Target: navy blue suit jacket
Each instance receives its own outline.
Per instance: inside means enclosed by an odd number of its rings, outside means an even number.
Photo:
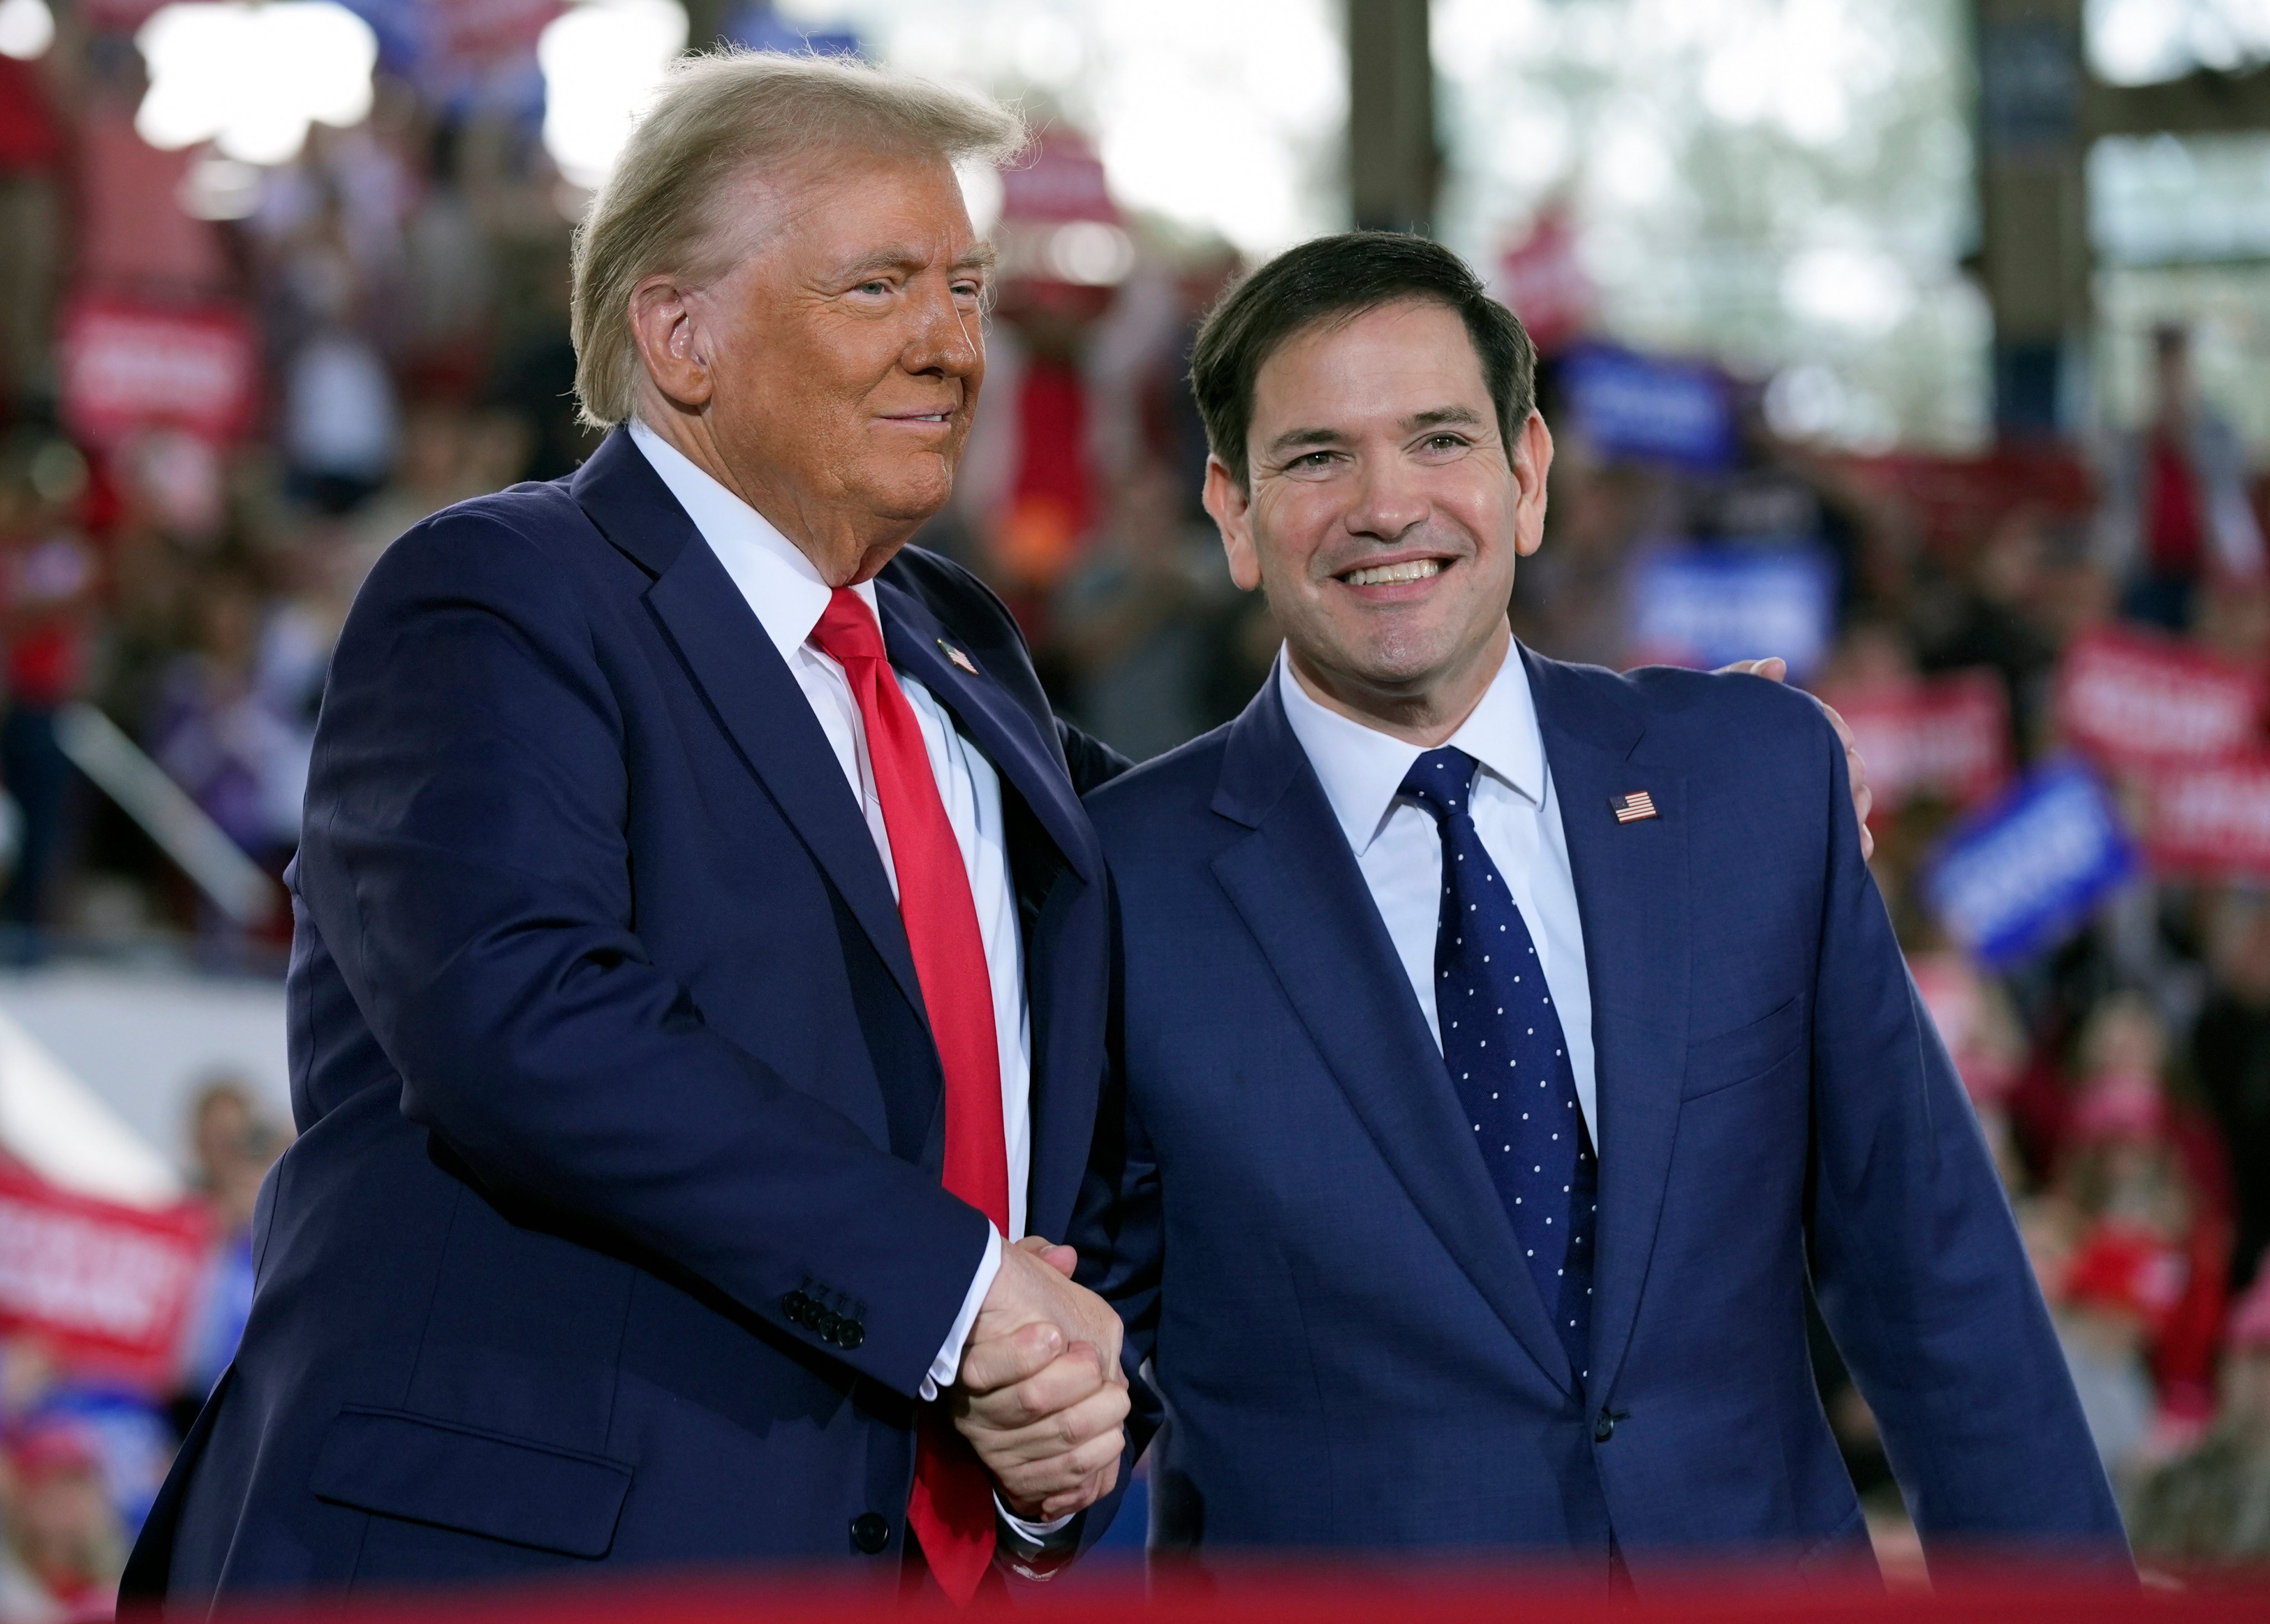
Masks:
[[[1870,1403],[1925,1540],[2076,1541],[2123,1554],[2118,1514],[1970,1107],[1913,989],[1857,840],[1841,746],[1808,697],[1758,679],[1651,669],[1624,677],[1525,656],[1571,858],[1594,1009],[1601,1168],[1591,1381],[1580,1384],[1549,1323],[1378,912],[1272,683],[1233,724],[1129,774],[1088,798],[1111,871],[1119,933],[1110,1076],[1074,1243],[1127,1322],[1129,1366],[1150,1365],[1134,1442],[1168,1413],[1154,1468],[1154,1542],[1247,1546],[1521,1548],[1645,1568],[1714,1555],[1867,1561],[1861,1512],[1817,1397],[1806,1336],[1810,1289]],[[1649,790],[1659,817],[1619,825],[1610,797]]]
[[[915,1398],[985,1246],[985,1218],[942,1190],[942,1077],[894,897],[859,810],[804,695],[723,567],[633,444],[619,431],[574,478],[459,505],[414,528],[383,555],[350,614],[324,693],[297,869],[288,1018],[298,1139],[270,1178],[256,1220],[258,1287],[241,1353],[185,1449],[137,1551],[128,1589],[198,1598],[252,1588],[427,1582],[632,1565],[848,1558],[894,1583],[912,1469]],[[1051,1235],[1066,1227],[1088,1150],[1102,1063],[1108,965],[1105,873],[1075,790],[1119,764],[1053,721],[1013,621],[982,585],[941,559],[906,550],[878,578],[881,620],[894,661],[924,682],[1000,771],[1026,957],[1034,1054],[1030,1224]]]

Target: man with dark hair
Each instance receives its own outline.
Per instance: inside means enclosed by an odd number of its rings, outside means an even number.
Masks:
[[[1215,311],[1196,345],[1192,379],[1213,446],[1205,492],[1240,588],[1265,590],[1287,641],[1273,677],[1236,722],[1091,794],[1120,922],[1111,1071],[1074,1232],[1079,1276],[1119,1309],[1137,1389],[1131,1448],[1171,1416],[1154,1462],[1158,1539],[1171,1546],[1520,1548],[1643,1574],[1702,1556],[1768,1557],[1796,1568],[1870,1561],[1861,1511],[1814,1392],[1805,1325],[1810,1293],[1873,1406],[1925,1540],[2049,1544],[2125,1561],[2120,1524],[1994,1172],[1957,1079],[1909,981],[1850,812],[1846,754],[1811,699],[1747,676],[1570,667],[1517,648],[1506,619],[1516,561],[1539,545],[1553,440],[1532,405],[1529,342],[1453,254],[1419,239],[1363,234],[1314,241],[1264,266]]]

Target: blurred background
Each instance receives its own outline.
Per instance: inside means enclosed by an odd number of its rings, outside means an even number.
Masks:
[[[2140,1551],[2177,1565],[2270,1557],[2270,0],[0,0],[0,1621],[96,1615],[182,1427],[230,1353],[249,1293],[252,1197],[290,1133],[281,996],[288,862],[328,649],[364,572],[403,528],[450,501],[578,464],[566,315],[568,234],[664,63],[690,45],[849,52],[1015,100],[1041,132],[1019,166],[964,180],[1004,258],[987,389],[953,506],[921,538],[992,581],[1020,615],[1061,708],[1134,757],[1152,756],[1236,714],[1275,650],[1266,605],[1234,591],[1197,499],[1205,447],[1183,380],[1193,324],[1239,271],[1309,234],[1358,225],[1433,233],[1477,264],[1539,338],[1555,462],[1547,545],[1517,584],[1517,629],[1545,653],[1618,666],[1779,655],[1857,727],[1875,782],[1876,873],[1996,1152]],[[1895,1576],[1920,1560],[1867,1412],[1821,1339],[1821,1390]]]

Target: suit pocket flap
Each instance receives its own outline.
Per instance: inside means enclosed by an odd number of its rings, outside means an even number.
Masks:
[[[607,1554],[633,1473],[626,1464],[402,1412],[349,1405],[333,1421],[318,1457],[311,1487],[317,1497],[352,1508],[576,1557],[598,1559]]]
[[[1692,1099],[1747,1081],[1777,1066],[1801,1045],[1806,1035],[1804,1000],[1793,997],[1768,1014],[1737,1028],[1694,1042],[1688,1049],[1684,1098]]]

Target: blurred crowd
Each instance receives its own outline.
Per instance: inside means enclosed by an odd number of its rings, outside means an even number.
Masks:
[[[2145,1555],[2177,1563],[2270,1556],[2270,867],[2137,864],[2018,958],[1977,952],[1929,892],[1936,856],[1998,795],[2073,748],[2059,679],[2076,649],[2116,627],[2247,682],[2270,683],[2263,483],[2189,372],[2186,333],[2155,334],[2155,411],[2097,445],[2019,448],[1971,458],[1847,456],[1776,435],[1762,389],[1691,358],[1658,365],[1573,331],[1548,331],[1540,397],[1559,441],[1546,545],[1517,582],[1516,629],[1542,653],[1608,664],[1787,655],[1793,675],[1856,716],[1922,716],[1924,741],[1863,730],[1879,779],[1875,869],[1918,976],[1998,1155],[2092,1426]],[[129,736],[252,862],[278,875],[290,856],[326,656],[360,581],[394,536],[450,501],[569,472],[591,446],[574,421],[566,319],[568,235],[585,196],[559,175],[524,113],[444,108],[382,73],[372,116],[348,130],[317,125],[297,159],[268,169],[144,145],[131,126],[145,82],[130,38],[78,25],[42,58],[0,58],[0,822],[8,954],[167,940],[220,961],[275,968],[287,923],[249,932],[183,877],[153,837],[73,765],[74,719],[91,706]],[[1133,758],[1150,757],[1235,716],[1265,674],[1278,643],[1265,603],[1234,590],[1198,497],[1205,443],[1183,377],[1195,324],[1240,267],[1226,246],[1122,211],[1077,130],[1047,123],[1036,155],[1002,178],[989,380],[953,506],[920,537],[990,581],[1020,617],[1063,711]],[[216,1082],[196,1108],[204,1271],[167,1381],[108,1386],[24,1328],[0,1339],[0,1431],[6,1443],[0,1620],[93,1616],[179,1431],[227,1360],[249,1301],[252,1196],[282,1140],[241,1086]],[[1823,1401],[1895,1549],[1899,1505],[1872,1422],[1822,1338]],[[251,389],[206,412],[136,410],[225,365],[239,345]],[[1959,771],[1918,768],[1904,753],[1955,737],[1940,703],[1984,726]],[[2125,818],[2146,794],[2118,761],[2093,767]],[[1702,398],[1702,434],[1650,438],[1650,411],[1693,426]],[[135,388],[104,394],[103,349]]]
[[[249,1311],[253,1280],[252,1223],[259,1186],[289,1137],[256,1103],[256,1093],[243,1080],[222,1074],[209,1079],[195,1094],[185,1126],[196,1174],[190,1198],[172,1218],[188,1242],[186,1290],[160,1360],[131,1367],[52,1324],[22,1320],[0,1331],[0,1620],[7,1624],[68,1624],[110,1617],[124,1554],[155,1496],[180,1439],[232,1358]]]

